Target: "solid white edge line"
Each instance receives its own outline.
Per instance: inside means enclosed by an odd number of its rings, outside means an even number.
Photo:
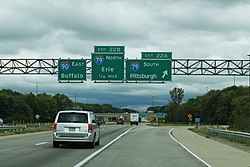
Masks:
[[[180,145],[187,151],[197,159],[207,166],[208,167],[213,167],[210,165],[195,154],[192,152],[180,142],[170,133],[176,128],[172,128],[169,132],[170,137],[176,142]]]
[[[42,145],[47,143],[49,142],[43,142],[35,144],[37,146]]]
[[[115,142],[120,139],[120,138],[126,134],[131,130],[135,128],[135,126],[131,128],[126,131],[122,134],[120,135],[109,143],[104,146],[95,152],[90,155],[86,158],[84,159],[80,162],[73,167],[80,167],[84,165],[90,161],[92,159],[103,151],[110,146]]]

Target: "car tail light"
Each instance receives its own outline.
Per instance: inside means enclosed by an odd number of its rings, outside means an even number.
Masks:
[[[57,125],[58,124],[54,123],[53,130],[53,132],[56,132]]]
[[[88,132],[90,132],[91,133],[93,129],[92,128],[92,124],[88,124]]]

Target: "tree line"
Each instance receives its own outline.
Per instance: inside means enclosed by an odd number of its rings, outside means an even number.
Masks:
[[[27,94],[23,94],[9,89],[0,90],[0,116],[4,121],[4,123],[10,123],[18,121],[19,122],[35,122],[37,121],[35,117],[38,113],[40,122],[53,122],[56,115],[58,111],[72,109],[77,109],[83,110],[92,111],[96,113],[109,113],[128,112],[132,112],[135,110],[114,108],[111,104],[86,104],[77,102],[76,104],[65,95],[57,93],[59,94],[52,95],[44,93],[36,95],[31,93]]]
[[[205,95],[194,98],[190,98],[186,103],[181,103],[182,99],[184,95],[184,90],[180,88],[173,88],[176,90],[170,90],[171,101],[167,105],[163,106],[151,107],[147,110],[152,110],[156,112],[165,112],[167,116],[167,121],[172,122],[188,122],[187,114],[192,114],[193,118],[199,118],[201,119],[201,123],[219,125],[230,125],[231,128],[244,131],[250,131],[250,106],[249,87],[245,86],[233,86],[220,90],[212,90],[206,93]]]

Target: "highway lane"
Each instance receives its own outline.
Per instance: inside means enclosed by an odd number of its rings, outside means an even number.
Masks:
[[[57,166],[66,167],[74,166],[75,165],[94,152],[130,128],[130,126],[126,125],[111,125],[109,126],[101,126],[101,145],[96,147],[95,149],[90,149],[85,145],[64,145],[60,148],[57,149],[52,147],[52,132],[45,132],[39,133],[18,135],[12,136],[0,137],[0,167],[9,167],[13,166],[28,167],[32,166],[43,167],[53,167]]]
[[[185,150],[170,137],[168,133],[171,127],[150,127],[142,124],[127,134],[103,152],[89,162],[85,167],[115,167],[119,166],[124,167],[161,167],[191,167],[199,167],[206,166],[196,159],[189,153]]]

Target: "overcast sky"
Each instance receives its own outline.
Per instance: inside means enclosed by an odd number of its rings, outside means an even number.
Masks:
[[[173,59],[235,59],[246,60],[250,50],[250,1],[232,0],[135,0],[56,0],[0,0],[0,58],[72,58],[79,58],[90,59],[94,45],[120,45],[125,46],[125,58],[140,58],[141,51],[173,51]],[[84,103],[110,103],[117,107],[127,107],[143,111],[154,103],[154,105],[166,105],[169,100],[169,90],[177,87],[185,89],[185,101],[189,98],[199,96],[213,89],[222,89],[234,84],[234,77],[184,76],[173,76],[172,81],[165,84],[99,84],[89,81],[79,84],[61,84],[57,82],[57,75],[40,76],[36,75],[2,76],[0,80],[0,89],[11,89],[23,93],[36,92],[36,83],[37,81],[39,94],[45,92],[51,94],[62,93],[74,100],[76,89],[77,101]],[[236,85],[248,85],[248,77],[236,77]]]

